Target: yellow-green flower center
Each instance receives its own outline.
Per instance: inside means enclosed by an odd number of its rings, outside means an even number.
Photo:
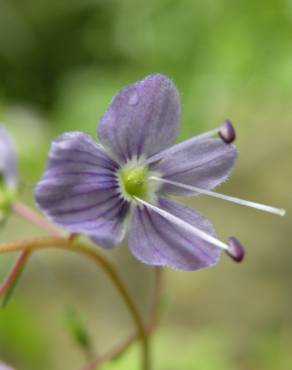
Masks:
[[[146,166],[130,167],[132,166],[125,166],[120,172],[120,177],[121,183],[123,190],[126,194],[128,196],[132,198],[134,197],[138,197],[143,199],[147,198],[148,192],[149,191],[148,186],[147,178],[149,175],[148,167]]]

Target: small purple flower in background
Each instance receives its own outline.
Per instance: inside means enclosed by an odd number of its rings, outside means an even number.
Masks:
[[[4,128],[0,126],[0,223],[4,220],[10,208],[12,202],[16,194],[18,185],[18,176],[16,155],[14,146],[10,137],[7,132]]]
[[[17,162],[15,150],[14,146],[10,137],[6,130],[0,126],[0,172],[1,184],[3,183],[6,187],[16,189],[18,185],[18,179]]]
[[[188,196],[206,194],[282,215],[285,211],[212,192],[211,189],[226,180],[232,169],[236,158],[236,149],[231,143],[235,137],[235,131],[230,121],[225,121],[222,127],[208,132],[171,147],[177,136],[180,124],[180,101],[178,91],[170,79],[160,74],[154,74],[121,90],[113,99],[110,106],[101,119],[98,128],[99,144],[87,134],[80,132],[65,133],[52,143],[47,167],[35,190],[36,201],[41,210],[54,222],[74,233],[87,234],[95,243],[109,249],[127,239],[129,248],[136,258],[146,264],[165,266],[181,270],[194,270],[217,264],[222,249],[239,262],[243,257],[243,248],[235,238],[230,238],[228,245],[218,240],[210,222],[195,210],[169,199],[170,194]],[[209,138],[218,134],[220,138]]]

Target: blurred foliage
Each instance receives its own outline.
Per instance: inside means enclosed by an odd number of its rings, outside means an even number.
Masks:
[[[67,328],[72,337],[76,344],[80,346],[82,350],[84,350],[90,359],[92,359],[92,355],[93,351],[91,340],[86,326],[79,314],[74,307],[71,306],[66,308],[64,312],[64,320]]]
[[[69,1],[19,0],[0,0],[0,118],[15,137],[19,155],[22,178],[21,197],[32,204],[32,189],[44,166],[51,139],[66,130],[83,130],[95,135],[97,122],[113,96],[120,88],[153,72],[162,72],[173,78],[182,95],[182,128],[179,140],[216,126],[227,117],[236,123],[241,160],[230,182],[224,186],[228,193],[282,206],[288,209],[288,217],[280,220],[212,200],[194,200],[194,204],[213,220],[223,239],[233,232],[247,245],[247,259],[240,268],[224,260],[217,268],[192,274],[166,273],[165,284],[171,305],[167,305],[167,315],[155,340],[154,369],[165,370],[289,370],[291,366],[292,323],[291,319],[292,239],[290,210],[291,204],[292,108],[291,104],[292,84],[292,0],[248,0],[244,1],[214,0],[73,0]],[[85,362],[84,354],[73,343],[60,318],[62,309],[73,304],[90,323],[90,334],[100,352],[119,342],[131,329],[127,316],[111,289],[105,289],[107,281],[85,262],[58,255],[44,255],[40,257],[49,267],[39,266],[36,259],[30,263],[10,304],[5,310],[0,310],[0,358],[22,370],[54,370],[79,369]],[[122,246],[111,255],[141,307],[146,312],[151,293],[151,271],[133,260]],[[0,235],[3,240],[26,236],[37,233],[35,229],[12,217]],[[115,362],[106,366],[106,370],[138,370],[139,348],[135,346]],[[0,258],[0,277],[4,276],[11,262],[11,256]]]
[[[1,309],[0,316],[0,350],[1,356],[4,356],[7,362],[11,362],[20,369],[44,369],[48,368],[49,359],[47,349],[47,344],[42,333],[41,321],[36,321],[34,316],[32,316],[29,308],[22,303],[18,303],[17,305],[12,305],[7,309]],[[13,348],[13,352],[11,354],[11,348]]]
[[[279,99],[291,92],[291,81],[287,78],[292,72],[292,52],[290,46],[292,7],[290,1],[254,1],[234,2],[229,0],[219,1],[166,0],[141,2],[135,0],[115,1],[94,0],[62,2],[54,0],[49,2],[29,0],[24,3],[18,0],[0,2],[0,94],[4,108],[10,100],[37,106],[52,118],[50,124],[69,129],[84,128],[94,132],[94,124],[107,105],[112,93],[124,85],[154,71],[161,71],[173,77],[183,93],[184,115],[187,121],[199,123],[207,118],[210,105],[216,111],[230,99],[247,94],[260,95],[272,95],[276,88]],[[183,137],[194,131],[186,125]],[[227,113],[222,109],[220,115]]]

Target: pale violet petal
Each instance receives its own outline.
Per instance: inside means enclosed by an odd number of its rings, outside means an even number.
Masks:
[[[128,238],[130,250],[137,259],[147,264],[161,266],[166,266],[180,270],[195,270],[211,266],[217,263],[220,257],[221,249],[188,232],[175,223],[170,221],[146,207],[136,207],[133,212]],[[164,210],[186,222],[215,237],[215,232],[209,221],[196,211],[190,208],[167,199],[160,198],[158,206]]]
[[[125,216],[128,210],[128,204],[121,199],[116,174],[118,166],[96,142],[88,135],[78,132],[72,132],[63,135],[52,143],[47,167],[40,181],[35,188],[35,197],[38,207],[53,221],[73,233],[83,233],[98,241],[101,246],[111,247],[120,242],[121,237],[123,233]]]
[[[172,81],[166,76],[159,74],[154,74],[121,90],[113,99],[108,109],[101,119],[98,128],[98,132],[101,143],[121,162],[125,162],[134,157],[146,157],[151,156],[166,148],[174,142],[179,130],[180,120],[180,101],[178,92]]]
[[[167,155],[157,162],[151,165],[152,169],[166,179],[179,182],[183,184],[191,185],[205,189],[212,189],[227,179],[233,167],[237,154],[235,147],[225,143],[220,139],[207,139],[200,140],[191,145],[187,141],[185,147],[183,143],[173,147],[175,149],[177,146],[177,150],[172,150],[170,155]],[[197,193],[195,192],[169,184],[164,184],[161,188],[161,192],[171,193],[179,195],[193,195]]]

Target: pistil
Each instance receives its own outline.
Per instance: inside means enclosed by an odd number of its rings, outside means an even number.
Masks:
[[[129,162],[120,170],[119,175],[119,181],[122,193],[125,199],[129,201],[133,199],[136,196],[143,199],[147,198],[148,192],[149,192],[148,185],[148,178],[149,174],[148,167],[143,165],[140,165],[136,163]]]

